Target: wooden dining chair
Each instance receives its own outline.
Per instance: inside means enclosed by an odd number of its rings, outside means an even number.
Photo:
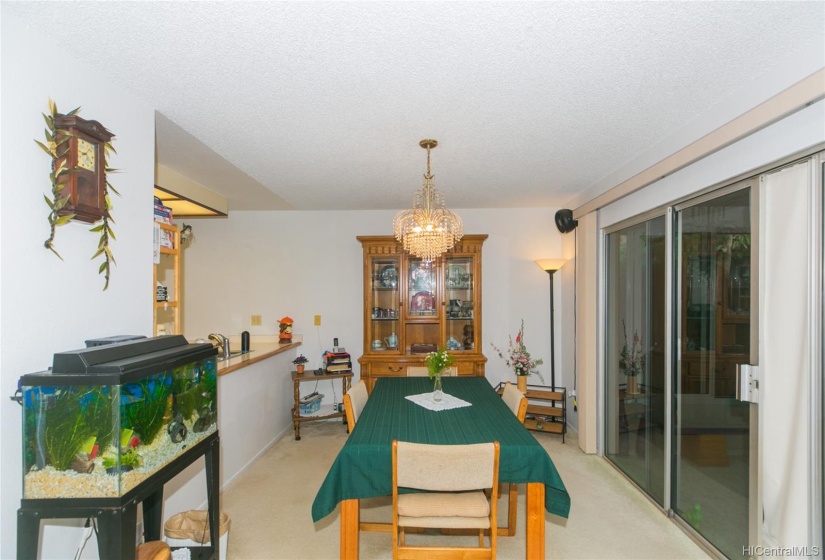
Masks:
[[[368,394],[365,382],[362,380],[356,384],[345,394],[343,398],[348,431],[352,432],[361,413],[368,400]]]
[[[463,558],[496,558],[496,499],[487,499],[484,490],[489,489],[492,496],[498,495],[499,442],[462,445],[433,445],[394,441],[392,445],[393,559]],[[479,532],[479,547],[414,546],[405,544],[405,531],[412,528],[469,529]],[[398,488],[403,488],[424,491],[400,494]],[[484,534],[489,534],[489,547],[484,546]]]
[[[411,366],[407,368],[407,377],[425,377],[429,375],[428,367],[415,366]],[[458,375],[457,371],[457,367],[453,366],[452,367],[446,368],[441,376],[454,377]]]
[[[524,424],[528,403],[527,398],[513,385],[509,382],[506,382],[502,394],[502,398],[504,402],[517,418],[520,423]],[[518,488],[516,483],[510,483],[508,490],[508,524],[506,528],[500,528],[498,531],[501,536],[514,536],[516,531],[517,505]]]

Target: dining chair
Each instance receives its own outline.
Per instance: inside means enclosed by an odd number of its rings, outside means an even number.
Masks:
[[[405,442],[393,440],[392,447],[393,559],[463,558],[496,558],[496,499],[487,499],[484,490],[489,489],[492,496],[498,495],[499,442],[455,445],[436,445]],[[478,532],[479,547],[409,546],[405,543],[405,531],[410,528],[470,529]],[[399,488],[424,491],[400,494]],[[484,546],[484,532],[489,534],[489,547]]]
[[[524,394],[508,381],[504,386],[502,394],[502,398],[504,402],[517,418],[520,423],[524,424],[528,403],[528,401]],[[515,536],[516,527],[518,487],[516,483],[509,483],[508,496],[508,527],[499,529],[499,533],[503,536]]]
[[[362,380],[356,384],[345,394],[343,399],[348,430],[351,432],[354,428],[358,418],[366,405],[368,398],[368,394],[365,382]]]
[[[428,368],[419,366],[411,366],[407,368],[407,377],[425,377],[429,375]],[[454,377],[458,375],[457,371],[457,367],[453,366],[445,369],[441,376]]]

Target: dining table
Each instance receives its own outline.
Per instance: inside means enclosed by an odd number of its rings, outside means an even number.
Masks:
[[[545,558],[545,511],[564,518],[568,517],[571,501],[563,482],[548,453],[519,421],[484,377],[443,377],[443,392],[470,405],[446,410],[431,410],[406,398],[433,392],[433,382],[425,377],[384,377],[378,379],[361,414],[318,491],[312,506],[312,520],[316,522],[331,514],[340,503],[340,558],[345,559],[358,559],[360,513],[358,500],[392,495],[392,472],[391,449],[393,440],[432,444],[468,444],[498,441],[500,446],[499,484],[511,483],[526,484],[526,557],[532,560]]]

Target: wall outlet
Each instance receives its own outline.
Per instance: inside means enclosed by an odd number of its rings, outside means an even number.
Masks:
[[[251,325],[254,326],[261,326],[262,324],[262,316],[260,315],[252,315],[251,318]]]
[[[315,315],[314,318],[314,325],[317,326],[321,326],[321,315]]]

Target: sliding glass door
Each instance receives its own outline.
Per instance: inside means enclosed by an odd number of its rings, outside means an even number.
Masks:
[[[752,454],[756,433],[756,406],[737,398],[737,374],[741,364],[757,364],[756,319],[756,262],[753,239],[752,188],[739,186],[727,189],[723,195],[712,195],[678,207],[675,216],[676,251],[676,362],[673,408],[673,437],[671,510],[729,558],[742,557],[750,544],[749,535]]]
[[[756,406],[737,398],[737,377],[742,365],[757,364],[756,323],[757,271],[752,231],[755,220],[752,184],[744,182],[681,204],[668,213],[608,231],[605,238],[604,421],[604,455],[664,509],[670,511],[728,557],[741,557],[753,542],[753,524],[759,516],[751,509],[755,468]]]
[[[660,504],[665,506],[665,398],[666,269],[665,216],[661,216],[607,234],[606,239],[607,288],[605,342],[605,456]]]

